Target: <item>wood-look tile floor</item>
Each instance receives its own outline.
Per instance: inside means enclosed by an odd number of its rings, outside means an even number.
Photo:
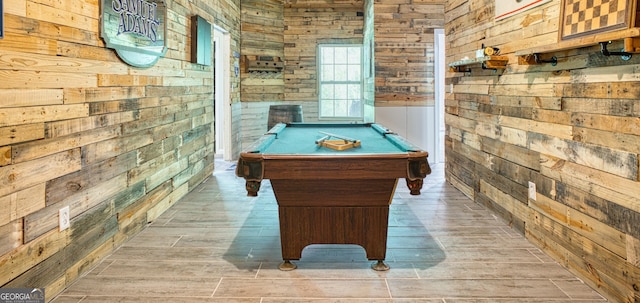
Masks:
[[[427,176],[421,196],[410,196],[403,180],[399,180],[390,210],[387,263],[392,268],[384,273],[372,270],[362,247],[346,245],[314,245],[306,247],[295,271],[280,271],[277,265],[281,262],[277,204],[268,180],[264,181],[258,197],[247,197],[243,179],[235,177],[232,162],[217,161],[215,173],[195,190],[176,203],[173,207],[54,299],[54,303],[87,302],[371,302],[377,303],[412,302],[466,303],[471,302],[599,302],[606,301],[596,292],[539,250],[486,209],[472,201],[444,181],[443,165],[435,165],[433,175]]]

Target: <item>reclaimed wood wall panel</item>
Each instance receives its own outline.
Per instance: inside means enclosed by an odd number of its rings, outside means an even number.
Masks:
[[[32,89],[7,89],[5,90],[0,90],[0,99],[4,101],[0,106],[0,108],[5,107],[37,106],[38,105],[59,105],[63,104],[62,95],[63,97],[63,90],[61,89],[40,90]]]
[[[555,1],[499,21],[493,21],[493,0],[458,0],[446,2],[447,63],[466,57],[475,57],[475,51],[483,45],[496,47],[510,59],[505,71],[482,70],[479,65],[464,73],[448,73],[446,82],[451,88],[446,95],[446,176],[451,183],[477,202],[486,205],[569,270],[613,302],[638,302],[640,298],[640,274],[638,244],[640,237],[640,175],[639,168],[640,124],[638,70],[640,59],[635,56],[628,61],[602,56],[598,47],[566,49],[544,55],[543,59],[557,56],[559,64],[520,65],[515,52],[532,47],[554,44],[558,38],[559,1]],[[528,181],[536,184],[536,199],[531,199],[528,194]]]
[[[304,120],[310,122],[318,120],[318,110],[316,80],[316,45],[323,42],[347,43],[351,42],[362,43],[363,19],[363,0],[337,1],[333,0],[307,1],[294,1],[272,0],[268,1],[242,0],[242,46],[240,70],[242,83],[241,88],[242,101],[247,103],[242,106],[242,116],[240,120],[242,125],[243,145],[248,144],[264,133],[267,127],[269,106],[279,104],[291,104],[302,105]],[[259,59],[282,61],[284,65],[283,71],[271,72],[247,72],[247,61]]]
[[[444,28],[444,1],[423,1],[406,0],[393,2],[383,1],[375,1],[374,6],[375,22],[375,53],[376,87],[375,102],[376,106],[433,106],[435,101],[434,44],[434,29]]]
[[[376,0],[374,6],[376,90],[375,88],[375,106],[433,106],[435,101],[434,36],[434,30],[444,28],[445,21],[444,8],[445,1],[432,0],[428,1],[406,0],[393,2]]]
[[[284,61],[284,45],[283,0],[242,0],[241,12],[242,18],[241,57],[240,66],[241,76],[241,102],[264,101],[283,101],[284,83],[281,72],[247,72],[248,60],[256,61],[262,57],[267,61]]]
[[[284,62],[285,58],[284,33],[284,0],[241,0],[241,21],[242,25],[241,46],[239,65],[241,98],[242,103],[238,108],[238,115],[234,115],[233,123],[240,125],[241,141],[236,148],[240,150],[265,132],[267,127],[268,114],[270,105],[285,102],[284,90],[285,86],[283,71],[251,71],[247,69],[249,62],[258,60]]]
[[[242,124],[243,144],[249,143],[262,134],[267,123],[267,113],[270,105],[279,103],[303,105],[304,121],[317,121],[318,101],[317,88],[316,50],[319,43],[359,43],[365,46],[366,58],[375,57],[375,75],[367,75],[365,81],[366,87],[364,97],[366,119],[374,119],[374,106],[426,106],[434,104],[434,29],[444,27],[444,0],[403,0],[395,1],[363,0],[320,0],[316,1],[278,0],[264,1],[242,0],[242,48],[240,69],[242,82],[242,101],[253,103],[242,107],[250,111],[243,115]],[[283,73],[246,73],[246,60],[257,60],[260,56],[281,58],[284,63]]]
[[[318,98],[317,91],[317,59],[316,54],[318,44],[325,43],[363,43],[363,30],[364,26],[363,1],[339,1],[326,0],[315,2],[311,5],[305,1],[288,1],[285,5],[284,16],[285,24],[285,53],[286,63],[284,71],[285,75],[285,97],[286,101],[305,102],[317,102]]]
[[[0,287],[23,287],[27,285],[47,288],[47,297],[52,297],[83,274],[124,241],[142,229],[211,174],[214,155],[213,67],[190,63],[190,16],[197,14],[228,30],[232,40],[232,52],[239,52],[240,3],[233,0],[215,1],[174,0],[168,2],[167,54],[150,68],[129,67],[110,49],[106,49],[100,35],[100,1],[17,0],[4,3],[5,36],[0,43]],[[65,206],[70,206],[71,225],[68,230],[58,231],[58,210]],[[239,92],[234,90],[231,102],[239,104]],[[237,87],[239,80],[232,77],[231,84]]]

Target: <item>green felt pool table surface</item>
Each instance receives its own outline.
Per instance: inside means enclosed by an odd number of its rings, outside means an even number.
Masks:
[[[352,155],[404,153],[418,151],[419,148],[406,141],[401,137],[382,126],[374,123],[352,124],[306,123],[278,124],[268,132],[265,139],[253,147],[253,152],[265,154],[312,155],[340,155],[345,156]],[[348,138],[360,141],[360,146],[343,150],[336,150],[316,144],[317,140],[327,136],[327,134]],[[331,140],[339,138],[331,136]]]

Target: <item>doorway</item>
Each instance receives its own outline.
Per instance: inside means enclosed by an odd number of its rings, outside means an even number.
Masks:
[[[228,32],[218,26],[214,26],[214,84],[214,115],[215,153],[217,157],[221,157],[226,161],[232,160],[231,149],[231,111],[230,86],[230,36]]]
[[[445,103],[445,38],[444,29],[435,29],[434,36],[434,70],[433,74],[434,84],[434,105],[418,106],[383,106],[375,108],[375,121],[385,126],[390,128],[411,142],[429,153],[429,162],[434,164],[445,162],[445,125],[444,121]]]
[[[435,29],[434,33],[435,37],[434,45],[435,83],[435,113],[434,117],[435,143],[436,148],[435,153],[435,163],[441,163],[445,162],[445,99],[445,45],[445,36],[444,29]]]

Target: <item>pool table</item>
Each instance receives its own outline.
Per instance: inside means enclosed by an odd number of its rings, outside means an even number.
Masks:
[[[388,270],[385,260],[389,209],[398,179],[404,177],[412,195],[419,195],[423,180],[431,171],[427,159],[428,153],[414,146],[398,135],[376,123],[339,124],[333,123],[281,123],[276,125],[240,154],[236,168],[236,176],[245,178],[248,195],[256,197],[262,180],[269,178],[278,204],[281,242],[283,263],[278,267],[282,270],[293,270],[297,266],[289,261],[301,259],[303,248],[311,244],[356,244],[363,247],[369,260],[378,261],[371,266],[376,270]],[[325,147],[321,143],[330,136],[331,141],[358,142],[357,146],[346,148]]]

